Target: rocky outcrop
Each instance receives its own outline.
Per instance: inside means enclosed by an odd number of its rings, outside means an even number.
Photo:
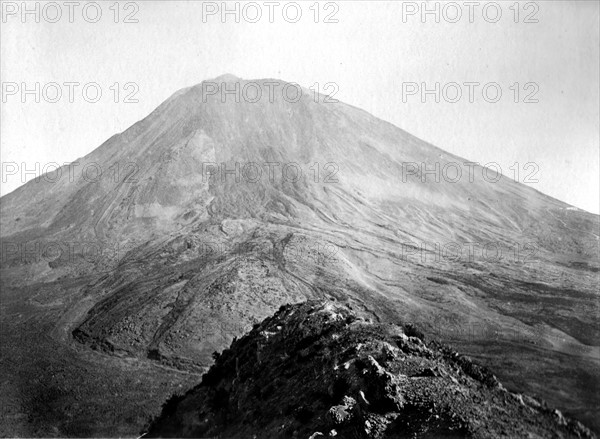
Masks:
[[[216,362],[203,377],[201,384],[182,396],[173,397],[165,404],[161,415],[151,423],[143,437],[309,438],[330,437],[348,438],[449,437],[595,437],[582,424],[565,418],[561,413],[532,398],[507,391],[491,372],[435,341],[426,342],[414,327],[374,323],[361,317],[349,307],[338,302],[309,301],[301,304],[282,306],[275,315],[254,326],[251,332],[232,343],[230,348],[215,356]]]

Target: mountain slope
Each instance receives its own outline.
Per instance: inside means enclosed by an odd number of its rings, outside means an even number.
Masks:
[[[202,373],[212,362],[211,355],[284,304],[326,298],[342,300],[382,322],[411,321],[492,367],[507,385],[536,395],[592,424],[600,410],[598,391],[598,216],[583,212],[504,177],[493,183],[483,178],[482,167],[463,167],[462,178],[437,178],[422,172],[466,162],[354,107],[341,103],[331,103],[305,89],[297,102],[282,95],[288,84],[277,80],[246,81],[228,76],[178,91],[144,119],[82,158],[77,168],[64,169],[57,181],[30,182],[0,199],[3,248],[3,289],[10,298],[25,289],[36,296],[26,303],[43,314],[52,309],[52,322],[64,343],[78,342],[124,359],[148,360],[183,372]],[[257,83],[264,98],[253,103],[214,91],[213,82],[222,90]],[[68,297],[52,293],[48,285],[61,285],[72,279],[83,279]],[[19,315],[22,302],[14,301],[14,316]],[[92,172],[99,167],[103,171],[100,179]]]

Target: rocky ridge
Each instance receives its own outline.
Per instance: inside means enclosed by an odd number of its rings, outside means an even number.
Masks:
[[[550,409],[546,404],[528,396],[507,391],[491,372],[436,341],[425,342],[423,334],[411,325],[380,324],[361,317],[347,305],[329,301],[310,301],[299,304],[282,306],[275,315],[254,326],[251,332],[232,343],[229,349],[214,355],[216,362],[203,377],[201,384],[182,396],[174,396],[165,404],[161,415],[153,421],[144,437],[308,438],[329,437],[353,438],[524,437],[595,437],[590,431],[577,421],[567,419],[557,410]]]

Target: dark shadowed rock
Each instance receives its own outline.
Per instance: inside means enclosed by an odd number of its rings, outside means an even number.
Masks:
[[[314,437],[369,438],[512,437],[594,437],[585,427],[536,401],[507,391],[491,373],[450,349],[435,342],[425,344],[421,338],[408,336],[400,326],[369,323],[344,306],[333,302],[313,302],[282,308],[220,354],[199,385],[180,397],[174,397],[164,406],[162,414],[153,421],[144,437],[303,438]]]

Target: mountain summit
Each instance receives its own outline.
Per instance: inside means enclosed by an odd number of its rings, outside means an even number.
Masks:
[[[360,315],[382,323],[412,322],[490,367],[509,386],[541,398],[593,426],[599,417],[597,361],[600,326],[598,322],[598,216],[580,211],[489,169],[443,151],[359,109],[290,83],[274,79],[245,80],[225,75],[176,92],[149,115],[75,163],[25,185],[0,199],[3,248],[3,301],[26,328],[32,313],[53,328],[49,333],[78,352],[87,346],[114,358],[148,362],[185,373],[202,373],[212,364],[212,355],[283,305],[313,299],[334,299],[352,306]],[[25,346],[15,341],[17,352]]]

